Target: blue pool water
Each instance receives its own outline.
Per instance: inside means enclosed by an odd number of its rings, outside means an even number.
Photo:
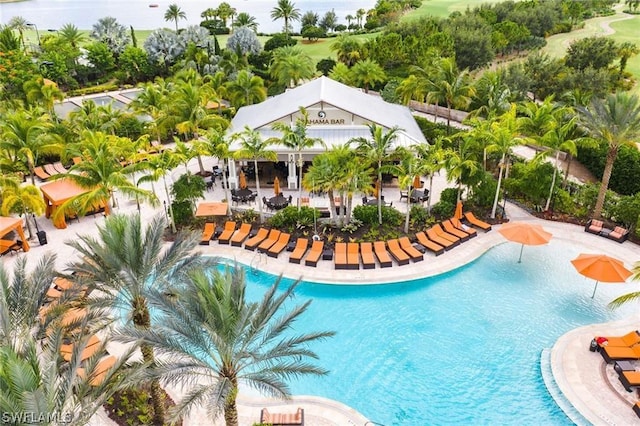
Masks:
[[[297,325],[298,330],[334,330],[338,335],[312,347],[320,356],[319,364],[330,370],[329,376],[303,379],[291,384],[293,393],[322,396],[340,401],[358,410],[371,420],[385,425],[514,424],[560,425],[571,424],[549,395],[542,381],[539,364],[541,350],[552,346],[558,337],[573,328],[590,323],[604,322],[630,314],[630,307],[612,311],[605,306],[616,295],[626,290],[622,286],[601,284],[594,300],[590,298],[594,283],[577,274],[569,262],[581,252],[579,247],[553,240],[548,246],[525,248],[522,264],[516,263],[519,247],[515,244],[503,244],[494,248],[473,263],[441,276],[390,285],[353,286],[337,286],[302,283],[297,289],[294,304],[312,298],[310,309]],[[247,272],[249,297],[257,300],[275,278],[268,274]],[[433,257],[427,256],[425,262],[438,262]]]

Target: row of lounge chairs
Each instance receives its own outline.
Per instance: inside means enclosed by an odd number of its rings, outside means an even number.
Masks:
[[[627,239],[629,234],[629,230],[619,226],[616,226],[613,230],[605,227],[603,221],[592,219],[587,224],[585,227],[585,232],[586,232],[602,236],[620,243],[622,243]]]
[[[42,166],[38,166],[34,168],[34,173],[40,180],[44,181],[48,180],[51,176],[68,173],[68,171],[61,162],[54,162],[56,163],[46,164]]]

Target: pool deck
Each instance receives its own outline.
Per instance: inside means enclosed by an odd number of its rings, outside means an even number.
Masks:
[[[558,339],[551,352],[551,368],[558,386],[574,407],[591,423],[615,425],[640,424],[631,407],[640,397],[624,390],[611,366],[606,366],[600,354],[588,352],[589,341],[596,335],[620,335],[639,328],[640,315],[613,323],[589,325],[570,331]],[[198,246],[203,254],[227,257],[270,273],[313,282],[358,285],[404,281],[445,273],[475,260],[492,247],[506,242],[496,227],[488,233],[478,232],[478,236],[437,257],[426,252],[424,261],[403,266],[365,270],[335,270],[333,261],[319,261],[316,268],[289,263],[287,253],[273,258],[240,248],[221,245],[214,241],[208,246]],[[264,407],[293,412],[298,405],[305,408],[306,425],[365,425],[368,420],[358,412],[338,402],[312,396],[297,396],[287,402],[265,399],[250,390],[242,389],[238,398],[240,425],[250,425],[259,420],[260,409]],[[507,204],[506,211],[511,221],[524,221],[540,224],[557,239],[581,245],[587,253],[606,253],[622,260],[629,269],[640,259],[640,247],[629,242],[621,244],[586,232],[579,226],[537,219],[515,205]],[[62,230],[53,228],[50,221],[39,218],[40,227],[48,232],[49,245],[41,247],[36,242],[28,254],[31,266],[45,252],[56,251],[58,258],[58,265],[61,269],[75,254],[64,242],[79,234],[95,234],[96,225],[104,222],[103,216],[97,215],[69,224],[69,228]],[[185,420],[184,425],[212,425],[204,409],[197,409]],[[623,286],[607,286],[601,283],[599,290],[615,296],[633,291],[631,284]],[[101,410],[92,420],[91,425],[115,425]],[[135,202],[121,201],[117,212],[135,212]],[[140,213],[146,221],[162,210],[145,206]],[[8,268],[23,254],[3,256],[1,262]],[[123,350],[115,343],[109,343],[108,350],[116,355]],[[178,399],[183,392],[179,389],[168,389],[170,395]],[[397,196],[396,189],[389,191],[387,200]],[[223,424],[221,417],[215,424]],[[218,187],[217,196],[222,193]]]

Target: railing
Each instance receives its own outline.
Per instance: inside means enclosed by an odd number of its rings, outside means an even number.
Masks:
[[[250,264],[251,271],[253,275],[257,274],[259,265],[264,262],[266,264],[267,261],[266,254],[258,251],[257,247],[256,249],[256,253],[254,255]]]

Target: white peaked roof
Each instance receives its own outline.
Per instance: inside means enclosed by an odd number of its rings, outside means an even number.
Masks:
[[[278,132],[273,131],[270,124],[297,113],[300,107],[308,107],[322,103],[358,116],[369,122],[377,124],[387,129],[397,126],[401,129],[397,139],[399,145],[408,145],[426,141],[410,110],[405,106],[389,103],[376,96],[367,94],[359,90],[323,76],[276,96],[268,99],[261,103],[240,108],[231,123],[229,134],[240,132],[247,126],[252,129],[258,129],[264,138],[278,136]],[[366,137],[370,135],[367,125],[329,126],[308,126],[308,135],[312,137],[321,137],[329,147],[334,144],[345,143],[352,137],[362,136]],[[232,142],[232,151],[236,148]]]

